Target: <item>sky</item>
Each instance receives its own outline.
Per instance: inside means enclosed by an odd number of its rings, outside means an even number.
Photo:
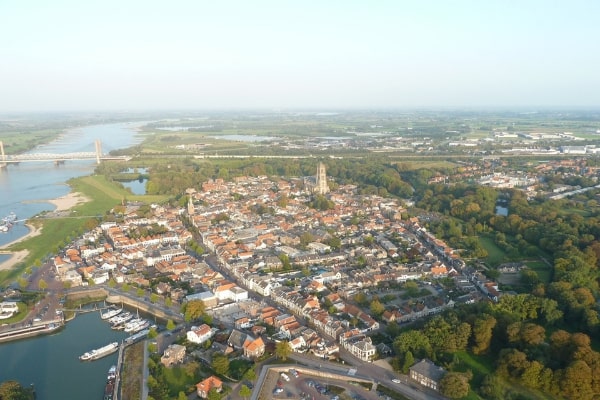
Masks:
[[[484,0],[416,0],[326,1],[196,0],[89,0],[0,0],[0,111],[132,111],[229,109],[310,110],[440,108],[600,107],[600,2],[595,0]]]

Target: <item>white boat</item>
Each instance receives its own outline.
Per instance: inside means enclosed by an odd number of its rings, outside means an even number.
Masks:
[[[135,327],[133,328],[132,333],[136,333],[145,329],[149,328],[150,324],[150,321],[146,320],[144,320],[144,321]]]
[[[107,376],[107,380],[109,381],[112,379],[113,381],[116,377],[117,373],[117,367],[114,365],[112,365],[109,369]]]
[[[121,308],[112,308],[105,312],[106,313],[101,313],[101,319],[105,320],[116,316],[122,312],[124,310]]]
[[[119,347],[118,342],[112,342],[112,343],[85,353],[78,358],[82,361],[90,361],[98,359],[113,353],[117,351]]]
[[[141,325],[146,321],[144,319],[136,318],[127,323],[124,328],[125,332],[129,332],[130,333],[135,331]]]
[[[109,319],[108,322],[112,325],[119,325],[124,323],[128,321],[134,317],[135,316],[131,313],[127,311],[125,311]]]

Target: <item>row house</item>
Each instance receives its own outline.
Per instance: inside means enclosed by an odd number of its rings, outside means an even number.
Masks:
[[[92,247],[90,246],[80,246],[79,250],[82,258],[83,257],[85,259],[93,257],[103,253],[105,250],[103,246]]]
[[[234,327],[239,330],[240,329],[247,329],[252,327],[253,323],[250,318],[246,317],[242,317],[237,319],[234,321]]]
[[[379,329],[379,323],[375,320],[369,315],[357,307],[351,304],[347,304],[344,310],[347,314],[358,319],[366,325],[366,327],[363,332],[373,331]]]

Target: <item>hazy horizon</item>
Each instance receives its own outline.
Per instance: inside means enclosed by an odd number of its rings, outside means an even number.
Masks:
[[[0,114],[16,112],[116,112],[208,110],[223,111],[249,110],[292,111],[463,109],[539,110],[600,109],[600,54],[594,50],[600,28],[595,20],[600,10],[600,4],[591,0],[553,3],[545,1],[503,2],[406,2],[394,1],[368,2],[344,1],[320,2],[234,1],[212,2],[183,1],[168,3],[136,0],[92,2],[27,0],[0,4],[2,55],[0,66]]]

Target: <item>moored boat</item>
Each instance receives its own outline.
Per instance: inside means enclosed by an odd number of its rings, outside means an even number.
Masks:
[[[143,338],[147,336],[149,332],[149,329],[144,329],[130,336],[125,339],[125,343],[130,344],[135,342],[138,340]]]
[[[108,322],[112,325],[118,325],[123,324],[128,321],[132,319],[134,316],[133,314],[127,311],[125,311],[109,319]]]
[[[101,313],[101,319],[106,320],[114,317],[121,313],[124,310],[121,308],[112,308],[110,309],[104,313]]]
[[[94,349],[85,353],[78,358],[82,361],[90,361],[98,359],[113,353],[117,351],[119,347],[118,342],[113,342],[97,349]]]
[[[144,320],[144,321],[134,327],[131,331],[132,333],[136,333],[148,328],[149,328],[150,324],[150,321],[146,320]]]
[[[112,365],[109,369],[107,376],[107,381],[113,380],[116,379],[117,371],[117,367],[114,365]]]
[[[126,332],[130,332],[134,327],[142,322],[142,319],[138,317],[132,319],[128,322],[124,324],[123,328]]]

